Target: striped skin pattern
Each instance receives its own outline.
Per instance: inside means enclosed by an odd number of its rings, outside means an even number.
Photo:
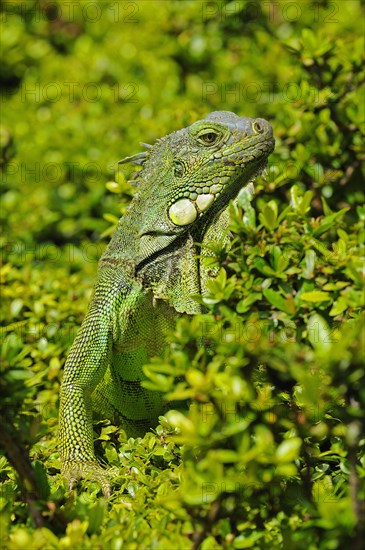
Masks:
[[[110,494],[108,475],[96,460],[93,447],[92,412],[103,418],[110,418],[122,425],[130,436],[139,436],[157,424],[159,415],[163,413],[163,402],[160,393],[141,388],[140,382],[145,379],[142,368],[152,356],[163,350],[165,329],[172,325],[177,314],[198,314],[202,308],[191,296],[206,293],[206,283],[217,273],[205,265],[204,257],[210,254],[205,245],[227,238],[228,214],[227,206],[243,187],[266,167],[268,155],[275,149],[272,128],[266,120],[241,117],[225,110],[210,113],[206,118],[156,141],[154,145],[144,145],[148,150],[119,161],[135,163],[139,169],[134,180],[137,190],[100,261],[97,280],[89,309],[67,359],[61,389],[59,436],[62,470],[71,487],[80,476],[98,480],[106,496]]]

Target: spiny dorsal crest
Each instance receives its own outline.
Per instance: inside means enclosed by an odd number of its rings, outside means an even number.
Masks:
[[[126,157],[117,162],[120,164],[125,164],[130,163],[141,167],[141,169],[135,172],[132,179],[128,180],[130,184],[134,185],[138,184],[138,179],[142,171],[145,164],[149,157],[149,151],[153,146],[149,144],[141,142],[140,145],[141,145],[149,150]]]

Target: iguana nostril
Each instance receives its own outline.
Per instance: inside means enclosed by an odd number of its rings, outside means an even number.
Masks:
[[[252,128],[255,133],[261,134],[265,134],[265,137],[268,138],[273,137],[273,131],[271,126],[270,123],[265,120],[265,119],[258,118],[256,119],[255,119],[252,125]]]

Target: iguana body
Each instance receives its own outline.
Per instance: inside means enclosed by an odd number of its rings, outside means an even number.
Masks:
[[[142,369],[151,356],[161,353],[164,343],[164,329],[171,324],[178,313],[198,314],[201,306],[190,296],[206,292],[206,283],[212,275],[197,254],[204,254],[204,244],[221,239],[227,226],[227,207],[230,200],[265,167],[268,156],[274,148],[271,125],[261,119],[243,118],[229,112],[213,112],[203,120],[159,140],[145,152],[126,159],[142,166],[137,178],[138,189],[126,213],[121,219],[110,243],[101,259],[94,294],[87,314],[67,359],[61,391],[60,426],[60,446],[63,471],[71,482],[86,475],[100,481],[105,492],[109,489],[104,472],[96,461],[93,448],[92,409],[122,423],[129,435],[140,435],[155,424],[164,407],[159,393],[142,388],[140,383],[144,378]],[[196,243],[202,243],[203,248],[198,250]]]

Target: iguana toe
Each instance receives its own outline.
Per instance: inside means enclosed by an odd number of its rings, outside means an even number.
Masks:
[[[97,462],[70,462],[63,465],[62,473],[68,481],[68,489],[73,491],[79,479],[86,479],[98,482],[105,497],[109,498],[111,494],[111,485],[109,479],[112,473],[108,470],[103,469]]]

